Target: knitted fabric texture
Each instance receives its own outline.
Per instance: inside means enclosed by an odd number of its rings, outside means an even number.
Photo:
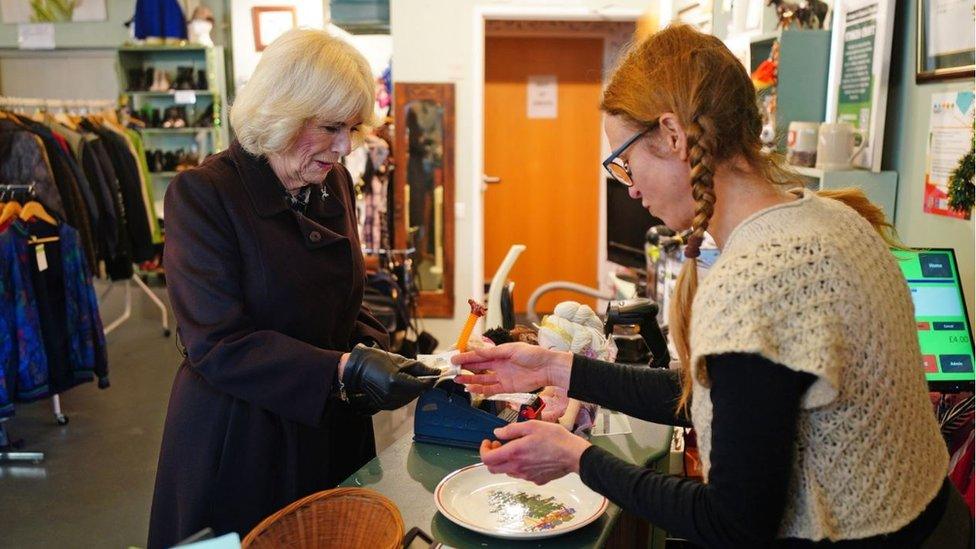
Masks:
[[[794,370],[813,374],[818,377],[804,397],[798,422],[791,479],[779,536],[818,540],[856,539],[896,531],[916,518],[938,492],[947,473],[948,455],[928,399],[910,292],[893,255],[865,218],[840,202],[796,189],[801,199],[760,211],[738,226],[731,234],[719,259],[700,285],[692,307],[690,338],[693,379],[692,420],[697,431],[706,483],[710,466],[712,407],[703,357],[727,353],[753,353]]]

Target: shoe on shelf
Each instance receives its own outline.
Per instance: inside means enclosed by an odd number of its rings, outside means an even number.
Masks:
[[[153,161],[152,165],[154,169],[151,170],[155,172],[160,172],[165,171],[164,156],[163,151],[158,149],[153,151]]]
[[[142,91],[145,89],[144,78],[144,72],[140,69],[130,69],[127,71],[128,81],[127,91]]]
[[[206,70],[197,70],[197,78],[195,86],[196,90],[205,91],[209,89],[209,85]]]
[[[213,125],[213,118],[214,112],[213,105],[211,102],[208,106],[200,116],[196,118],[193,124],[194,127],[209,127]]]
[[[163,122],[163,128],[174,129],[183,128],[187,126],[186,113],[185,108],[180,106],[173,106],[166,109],[165,118]]]
[[[195,151],[190,151],[188,152],[182,149],[178,152],[178,161],[175,170],[181,172],[193,168],[199,164],[199,158]]]
[[[168,172],[175,171],[177,166],[179,157],[177,152],[173,151],[166,151],[163,155],[163,170]]]
[[[186,106],[180,106],[178,107],[174,107],[174,119],[173,128],[184,128],[188,125],[187,121]]]
[[[177,68],[177,76],[173,87],[178,90],[190,90],[194,89],[193,67],[181,66]]]
[[[153,78],[151,86],[149,87],[149,91],[156,92],[165,91],[163,88],[162,78],[165,73],[160,69],[154,69],[153,74]]]
[[[160,69],[156,69],[154,72],[154,77],[153,84],[149,91],[160,92],[165,92],[171,90],[171,83],[167,71]]]

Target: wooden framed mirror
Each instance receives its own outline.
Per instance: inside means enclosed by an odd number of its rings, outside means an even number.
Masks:
[[[454,85],[450,83],[401,83],[394,84],[394,101],[395,141],[394,145],[395,177],[395,246],[400,249],[413,248],[417,251],[413,254],[421,315],[427,317],[453,317],[454,312],[455,198],[454,163]]]

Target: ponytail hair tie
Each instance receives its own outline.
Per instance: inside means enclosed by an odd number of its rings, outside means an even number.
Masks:
[[[703,241],[703,237],[701,235],[693,234],[687,238],[687,243],[684,249],[684,254],[685,258],[694,259],[700,256],[700,247]]]

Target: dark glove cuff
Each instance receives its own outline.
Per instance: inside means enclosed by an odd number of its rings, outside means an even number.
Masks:
[[[366,361],[371,348],[358,343],[351,352],[344,369],[343,375],[339,381],[340,398],[347,403],[358,413],[366,415],[373,415],[379,410],[369,396],[364,392],[362,387]]]
[[[366,351],[370,348],[358,343],[352,350],[345,366],[343,376],[338,380],[347,393],[359,392],[362,380],[364,367],[364,362]]]
[[[371,414],[381,409],[396,409],[408,403],[427,387],[433,385],[433,380],[418,381],[415,376],[436,376],[441,370],[429,368],[418,362],[378,349],[357,345],[351,352],[342,377],[349,403],[358,411]]]

